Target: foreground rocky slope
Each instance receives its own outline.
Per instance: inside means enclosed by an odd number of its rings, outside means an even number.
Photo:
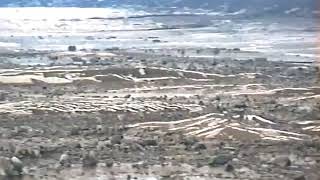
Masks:
[[[26,66],[3,63],[0,73],[0,137],[1,175],[16,175],[20,173],[25,175],[13,177],[25,179],[104,179],[277,179],[316,179],[320,177],[318,170],[320,166],[319,116],[320,106],[319,68],[313,63],[273,62],[261,57],[245,60],[233,60],[229,58],[189,58],[186,54],[219,53],[231,54],[241,52],[241,49],[172,49],[157,51],[147,49],[143,51],[132,50],[128,51],[115,49],[106,51],[86,50],[88,54],[73,52],[54,52],[29,54],[31,59],[39,56],[50,59],[50,66]],[[20,159],[24,167],[22,171],[17,171],[17,159],[6,159],[12,157]],[[60,66],[61,61],[68,59],[68,65]],[[1,57],[13,56],[7,53]]]

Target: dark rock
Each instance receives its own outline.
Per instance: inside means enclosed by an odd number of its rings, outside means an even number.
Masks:
[[[32,157],[33,155],[33,153],[32,149],[24,147],[17,147],[15,150],[14,154],[20,157]]]
[[[94,40],[96,39],[92,36],[88,36],[84,38],[87,40]]]
[[[194,137],[186,137],[182,140],[181,144],[183,144],[188,147],[192,146],[198,142],[198,140]]]
[[[202,106],[206,105],[205,104],[203,101],[199,101],[199,105]]]
[[[7,96],[5,93],[0,92],[0,101],[5,101]]]
[[[73,52],[77,50],[76,46],[72,45],[70,46],[68,46],[68,51],[72,51]]]
[[[243,109],[247,108],[248,106],[244,103],[238,103],[240,104],[236,104],[235,103],[234,108]]]
[[[157,146],[157,144],[158,144],[156,140],[152,139],[146,139],[142,141],[141,145],[146,146]]]
[[[213,49],[213,54],[216,55],[218,55],[220,53],[220,49],[216,48]]]
[[[105,166],[109,168],[113,167],[114,162],[111,158],[110,160],[108,160],[104,163],[107,165]]]
[[[126,99],[131,97],[131,95],[129,94],[127,95],[125,95],[124,98],[126,98]]]
[[[161,41],[162,40],[155,39],[151,41],[154,43],[160,43]]]
[[[230,164],[227,164],[225,167],[225,171],[228,172],[233,172],[234,170],[234,166]]]
[[[80,135],[80,128],[78,127],[72,127],[71,132],[70,130],[70,135],[73,136]]]
[[[0,157],[0,177],[4,176],[7,177],[18,176],[22,175],[23,171],[23,164],[21,160],[16,157],[12,157],[11,159],[4,157]]]
[[[131,175],[127,175],[127,180],[131,180]]]
[[[222,166],[226,164],[230,161],[231,161],[233,157],[230,155],[219,155],[217,156],[216,156],[210,159],[208,165],[209,163],[209,166],[213,167]]]
[[[192,150],[193,150],[197,151],[207,149],[206,145],[202,143],[196,143],[196,144],[192,146]]]
[[[72,143],[71,146],[73,148],[79,148],[77,149],[82,148],[82,145],[78,142],[74,142],[76,143]]]

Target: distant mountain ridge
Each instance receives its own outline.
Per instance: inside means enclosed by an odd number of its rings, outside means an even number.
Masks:
[[[294,13],[301,12],[306,14],[311,13],[316,10],[317,4],[317,0],[0,0],[0,7],[36,7],[40,6],[49,7],[115,7],[132,6],[136,6],[148,8],[167,8],[171,7],[184,8],[198,9],[198,8],[210,10],[233,12],[246,9],[245,10],[249,12],[258,12],[281,13]]]

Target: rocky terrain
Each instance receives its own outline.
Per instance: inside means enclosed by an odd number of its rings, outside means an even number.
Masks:
[[[0,11],[0,108],[0,180],[92,180],[130,180],[134,179],[149,180],[210,180],[215,179],[258,180],[320,180],[320,75],[317,37],[320,29],[316,17],[315,0],[271,0],[267,1],[257,0],[217,0],[213,1],[175,0],[100,1],[22,0],[13,1],[1,0]],[[53,7],[101,7],[97,8],[46,8]],[[6,8],[9,7],[38,6],[34,8]]]
[[[319,180],[320,163],[320,104],[319,69],[314,62],[269,61],[266,57],[258,57],[252,54],[253,59],[241,60],[226,58],[229,54],[246,53],[239,48],[232,49],[222,48],[205,48],[124,50],[118,49],[98,50],[92,49],[78,50],[76,46],[70,46],[66,51],[1,53],[1,59],[20,58],[37,59],[41,57],[48,59],[50,65],[21,65],[2,61],[0,73],[0,173],[3,179],[176,179],[269,179]],[[212,53],[213,57],[200,57]],[[197,53],[199,57],[191,57]],[[61,65],[64,61],[69,63]]]

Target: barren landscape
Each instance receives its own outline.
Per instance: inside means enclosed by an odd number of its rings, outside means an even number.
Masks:
[[[234,14],[215,15],[183,13],[184,15],[137,15],[127,18],[116,18],[86,17],[85,21],[77,19],[52,20],[54,26],[35,27],[31,24],[47,23],[42,19],[31,16],[26,19],[0,17],[0,28],[5,34],[0,35],[0,172],[1,179],[49,179],[87,180],[92,179],[195,179],[199,180],[224,179],[259,179],[318,180],[320,164],[320,93],[319,68],[316,63],[316,32],[318,28],[311,19],[291,18],[242,20]],[[294,21],[303,23],[303,28],[295,25]],[[24,24],[23,28],[18,28],[19,22]]]

